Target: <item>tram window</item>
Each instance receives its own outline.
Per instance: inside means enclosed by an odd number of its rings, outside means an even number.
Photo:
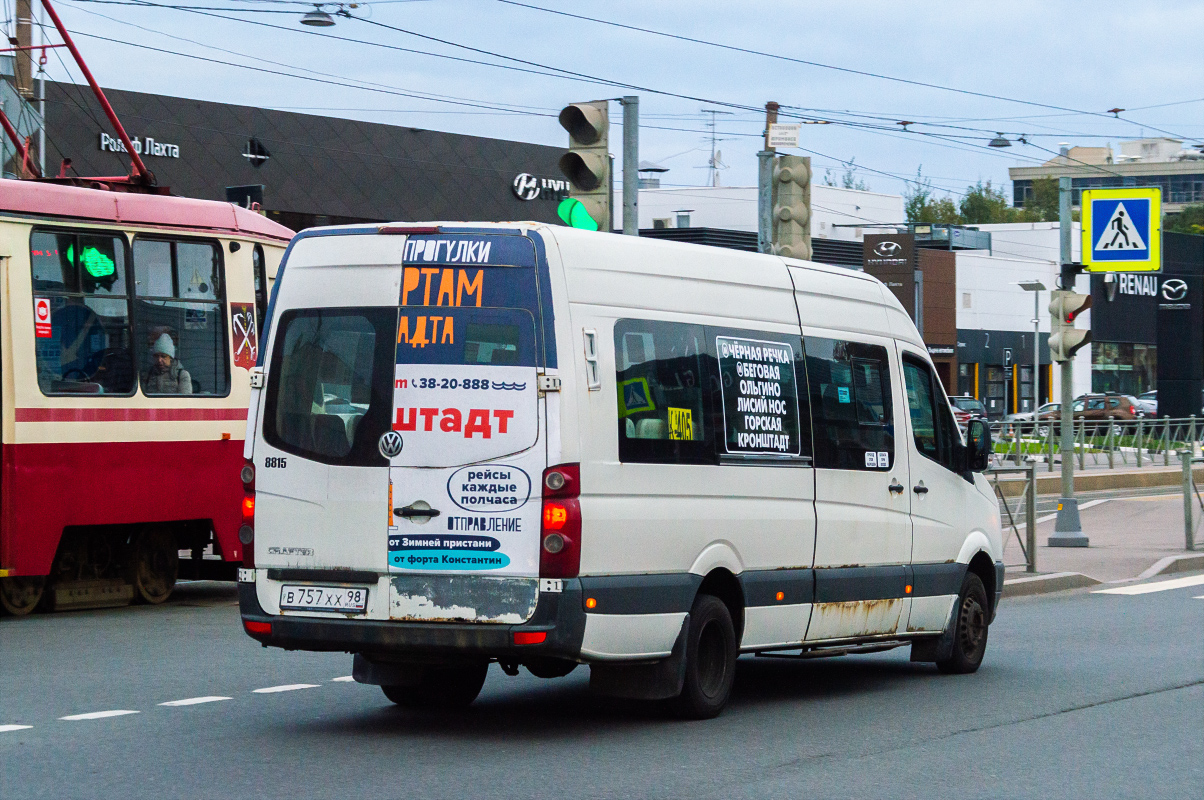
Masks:
[[[35,311],[43,301],[50,306],[49,326],[35,321],[35,355],[39,388],[46,395],[112,394],[127,395],[133,391],[134,377],[126,277],[127,264],[124,238],[101,233],[35,231],[31,237],[30,249]]]
[[[263,320],[266,313],[268,298],[268,284],[266,273],[265,255],[261,245],[256,244],[252,252],[254,291],[256,311],[256,329],[262,332]]]
[[[134,243],[133,255],[135,278],[135,337],[143,393],[149,395],[190,394],[225,397],[229,392],[229,372],[224,301],[223,270],[220,247],[207,241],[151,239],[137,238]]]

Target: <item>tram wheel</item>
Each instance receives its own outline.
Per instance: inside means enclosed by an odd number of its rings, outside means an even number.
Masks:
[[[173,533],[161,528],[151,528],[139,535],[133,544],[131,564],[131,582],[134,587],[137,599],[150,604],[161,604],[169,598],[177,579],[179,567],[178,544]]]
[[[32,612],[43,599],[46,586],[46,579],[42,576],[19,576],[13,577],[0,578],[0,606],[9,614],[16,616],[23,616]]]

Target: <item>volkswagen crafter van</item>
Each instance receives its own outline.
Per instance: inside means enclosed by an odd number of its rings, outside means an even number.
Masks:
[[[352,653],[354,680],[381,686],[389,700],[404,705],[464,705],[478,696],[490,661],[552,679],[587,664],[594,691],[630,698],[673,699],[684,716],[708,717],[723,710],[740,653],[820,656],[911,646],[911,658],[950,672],[973,672],[981,663],[1003,585],[999,510],[985,477],[990,433],[976,420],[965,445],[917,329],[883,283],[859,272],[772,256],[532,224],[394,225],[316,229],[295,237],[279,271],[248,418],[240,605],[245,630],[267,647]]]

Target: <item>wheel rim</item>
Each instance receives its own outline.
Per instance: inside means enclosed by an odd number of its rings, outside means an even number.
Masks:
[[[41,600],[45,584],[44,579],[39,577],[17,577],[0,580],[0,594],[5,610],[15,615],[22,615],[30,613]]]
[[[717,622],[711,621],[705,625],[699,635],[697,654],[698,672],[698,686],[702,693],[710,698],[720,694],[725,682],[727,670],[727,648],[722,628]]]
[[[986,635],[986,615],[983,607],[976,597],[968,596],[964,599],[960,616],[958,633],[962,651],[968,656],[976,657],[979,651],[984,646]]]
[[[176,553],[170,550],[171,542],[165,541],[162,535],[150,535],[141,542],[137,559],[137,581],[139,590],[145,599],[151,602],[161,602],[168,597],[175,583],[175,561]]]

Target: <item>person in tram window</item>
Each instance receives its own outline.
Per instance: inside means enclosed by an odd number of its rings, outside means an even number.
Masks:
[[[151,352],[153,362],[144,376],[144,392],[148,394],[193,394],[193,384],[190,374],[175,357],[175,346],[169,334],[164,331],[154,342]]]

